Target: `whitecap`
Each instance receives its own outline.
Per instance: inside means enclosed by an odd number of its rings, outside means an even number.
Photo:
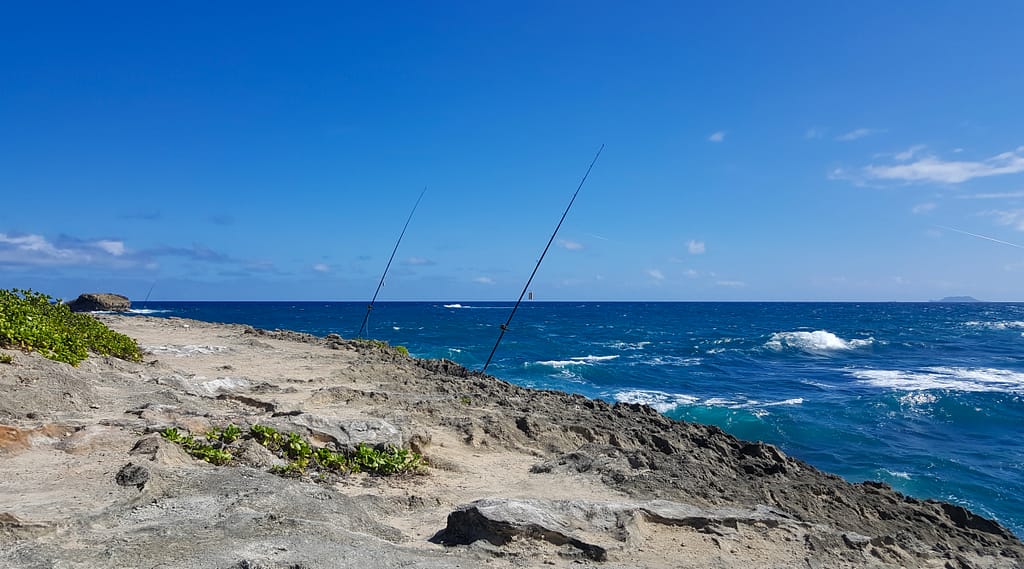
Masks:
[[[626,365],[632,366],[639,365],[662,366],[671,366],[688,367],[700,365],[703,359],[696,357],[664,356],[656,356],[649,359],[631,362]]]
[[[650,341],[626,342],[619,341],[607,344],[607,346],[613,349],[624,351],[631,351],[642,350],[651,343]]]
[[[970,392],[1024,392],[1024,373],[994,368],[928,367],[918,370],[891,370],[869,369],[848,370],[848,373],[863,383],[874,387],[887,388],[908,391],[943,390]]]
[[[533,362],[534,365],[543,365],[557,368],[561,368],[572,365],[588,365],[599,362],[612,360],[618,358],[618,355],[598,356],[589,355],[587,356],[573,357],[567,360],[550,360]]]
[[[128,313],[133,314],[137,314],[144,315],[151,314],[166,313],[171,312],[170,310],[160,309],[148,309],[144,308],[138,309],[133,308],[128,310]]]
[[[466,306],[464,306],[458,303],[454,303],[452,304],[446,304],[442,306],[445,308],[455,308],[453,309],[462,308],[469,308]]]
[[[616,401],[626,403],[635,403],[647,405],[662,413],[669,411],[674,408],[684,405],[692,405],[700,400],[696,397],[680,394],[675,394],[653,390],[628,390],[615,393],[613,397]]]
[[[874,342],[874,338],[844,340],[833,333],[823,330],[817,330],[812,332],[802,331],[778,332],[773,334],[769,340],[765,343],[765,347],[777,351],[781,351],[787,348],[797,349],[812,353],[852,350],[864,346],[870,345]]]
[[[1024,321],[994,321],[990,322],[980,321],[967,321],[964,325],[971,327],[985,328],[995,330],[1020,329],[1024,329]]]

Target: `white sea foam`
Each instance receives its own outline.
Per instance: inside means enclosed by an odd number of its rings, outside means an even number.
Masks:
[[[813,332],[801,331],[779,332],[773,334],[769,340],[765,343],[765,347],[778,351],[790,348],[802,350],[807,352],[816,353],[851,350],[873,344],[874,338],[845,340],[826,330],[818,330]]]
[[[131,314],[138,314],[142,315],[151,314],[166,313],[171,312],[170,310],[154,309],[147,309],[143,308],[139,309],[133,309],[135,308],[127,310]]]
[[[870,369],[848,370],[849,374],[866,384],[876,387],[908,391],[943,390],[971,392],[1024,392],[1024,373],[993,368],[927,367],[916,371],[906,370],[880,370]]]
[[[795,398],[773,402],[762,402],[754,400],[740,401],[722,397],[713,397],[705,399],[683,394],[676,394],[655,390],[623,390],[612,395],[616,401],[630,403],[640,403],[648,405],[663,413],[667,412],[677,407],[686,406],[718,407],[737,410],[741,409],[748,410],[758,418],[769,414],[765,407],[800,405],[804,403],[804,398]]]
[[[458,303],[453,303],[455,304],[446,304],[442,306],[445,308],[469,308],[466,306],[464,306]]]
[[[648,359],[640,360],[628,361],[626,365],[631,366],[671,366],[688,367],[700,365],[703,359],[696,357],[666,356],[655,356]]]
[[[781,401],[764,403],[761,405],[768,406],[777,406],[796,405],[800,405],[804,403],[804,398],[792,398]]]
[[[618,355],[598,356],[589,355],[587,356],[573,357],[568,360],[553,360],[532,362],[535,365],[541,365],[559,368],[563,368],[572,365],[588,365],[604,361],[608,361],[618,358]]]
[[[696,397],[680,394],[674,394],[653,390],[628,390],[615,393],[614,398],[617,402],[645,404],[663,413],[682,405],[692,405],[700,400]]]
[[[882,470],[893,477],[907,480],[911,480],[911,476],[908,472],[900,471]]]
[[[965,323],[966,326],[983,328],[995,330],[1020,329],[1024,329],[1024,321],[996,321],[992,322],[976,321],[970,321]]]
[[[607,344],[607,346],[613,349],[628,351],[642,350],[652,343],[648,341],[632,342],[634,343],[619,341]]]
[[[214,354],[229,351],[229,348],[224,346],[204,345],[185,345],[181,346],[163,345],[144,345],[140,347],[146,352],[155,355],[172,355],[176,357],[193,357],[191,356]]]

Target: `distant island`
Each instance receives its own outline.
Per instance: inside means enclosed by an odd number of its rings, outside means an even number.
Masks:
[[[938,300],[930,301],[932,302],[949,303],[977,303],[982,301],[970,296],[949,296]]]

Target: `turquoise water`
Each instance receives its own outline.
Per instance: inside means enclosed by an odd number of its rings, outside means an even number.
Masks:
[[[521,306],[488,371],[497,377],[527,386],[574,392],[609,401],[644,402],[675,418],[714,424],[740,437],[774,443],[789,454],[852,481],[881,480],[910,495],[959,503],[1024,534],[1024,304],[858,303],[528,303]],[[472,369],[481,369],[512,306],[500,303],[415,303],[378,303],[371,314],[368,336],[407,346],[414,356],[452,359]],[[335,332],[347,337],[355,336],[366,310],[365,303],[149,303],[140,312],[303,331],[319,335]]]

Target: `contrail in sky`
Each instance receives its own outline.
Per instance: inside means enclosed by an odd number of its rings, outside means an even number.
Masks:
[[[1024,249],[1024,246],[1017,244],[997,239],[991,237],[973,233],[945,226],[936,225],[935,227],[982,239],[1018,248]]]

